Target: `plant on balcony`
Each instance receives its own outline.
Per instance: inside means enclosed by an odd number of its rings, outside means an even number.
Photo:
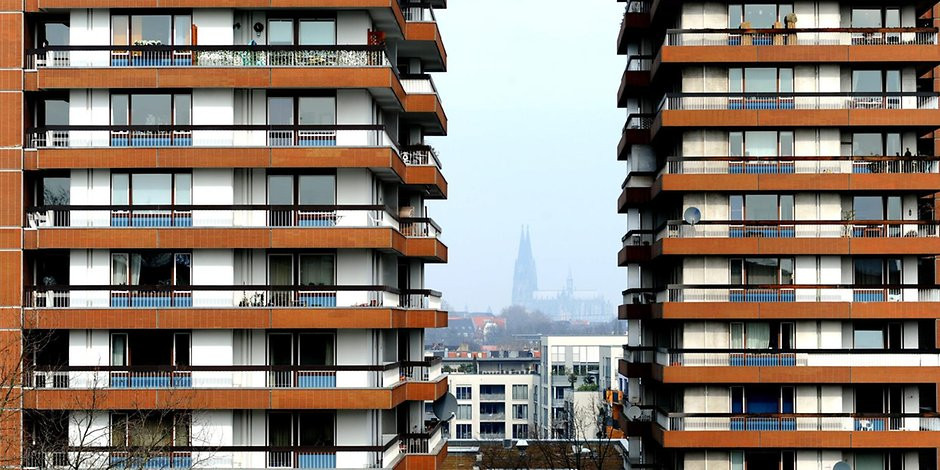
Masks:
[[[132,44],[135,46],[157,46],[162,45],[162,41],[158,40],[137,40]]]
[[[242,298],[239,302],[239,307],[262,307],[266,306],[266,301],[264,292],[257,292],[252,294],[244,293]]]

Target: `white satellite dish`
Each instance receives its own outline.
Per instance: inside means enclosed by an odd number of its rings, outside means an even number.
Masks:
[[[835,464],[832,468],[832,470],[851,470],[851,466],[846,462],[844,461],[840,461]]]
[[[639,419],[642,414],[642,410],[637,406],[629,406],[626,411],[626,415],[627,419],[631,421],[635,421]]]
[[[685,210],[683,217],[683,220],[690,225],[694,225],[701,221],[701,212],[698,208],[694,207],[690,207]]]

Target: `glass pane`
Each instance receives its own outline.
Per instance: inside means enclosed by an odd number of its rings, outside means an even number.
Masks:
[[[885,92],[898,93],[902,91],[901,76],[901,72],[898,70],[886,70]]]
[[[174,45],[191,45],[191,31],[192,25],[191,16],[187,15],[176,15],[174,18]]]
[[[301,413],[298,417],[299,433],[297,445],[302,446],[333,446],[333,421],[332,417],[326,413],[319,413]]]
[[[127,254],[111,254],[111,285],[128,285],[128,258]]]
[[[299,259],[300,261],[300,280],[299,285],[307,286],[328,285],[334,285],[334,255],[301,255]]]
[[[888,155],[900,156],[902,151],[902,147],[901,138],[900,134],[896,133],[886,133],[886,139],[885,154]]]
[[[877,133],[855,133],[853,136],[853,156],[881,156],[885,153],[882,144],[882,135]]]
[[[887,284],[894,286],[900,285],[903,283],[902,276],[902,260],[898,258],[890,258],[886,260],[887,274]]]
[[[280,286],[293,285],[292,264],[292,255],[269,255],[269,282],[271,285]]]
[[[882,73],[878,70],[857,70],[853,72],[852,91],[856,93],[881,93],[883,90]]]
[[[68,205],[70,200],[70,177],[46,177],[42,179],[42,205]]]
[[[132,177],[132,192],[131,203],[134,205],[168,205],[172,203],[172,175],[168,174],[134,174]]]
[[[743,260],[739,259],[732,259],[730,262],[730,284],[735,285],[739,285],[743,284]]]
[[[174,96],[174,119],[173,124],[178,125],[191,125],[191,95],[185,94],[179,94]]]
[[[744,456],[743,452],[731,452],[731,470],[744,470]]]
[[[902,211],[902,204],[901,197],[897,196],[888,196],[887,199],[887,220],[903,220]]]
[[[171,124],[171,95],[167,94],[139,94],[131,96],[131,125],[167,125]]]
[[[778,274],[779,264],[779,260],[774,258],[749,258],[744,260],[745,262],[746,284],[751,285],[756,285],[777,284],[779,280]]]
[[[780,220],[788,221],[789,220],[794,220],[794,195],[781,195],[780,198]]]
[[[332,175],[302,175],[298,177],[298,204],[303,205],[335,205],[335,177]]]
[[[729,156],[740,156],[744,155],[744,140],[743,133],[739,132],[730,132],[729,135]]]
[[[793,132],[780,132],[779,137],[780,144],[779,155],[782,156],[794,156],[795,152],[794,136]]]
[[[758,29],[765,28],[772,28],[777,18],[776,5],[772,4],[748,4],[744,6],[744,21],[750,23],[750,27]]]
[[[743,210],[744,202],[743,204],[744,198],[740,195],[733,195],[729,197],[730,203],[730,220],[737,221],[744,220],[744,215]]]
[[[191,205],[192,181],[192,175],[185,173],[175,174],[175,205]]]
[[[879,259],[859,258],[853,261],[854,267],[854,280],[855,284],[865,286],[877,286],[882,284],[883,261]]]
[[[855,220],[885,220],[884,215],[883,199],[879,196],[855,196],[853,202],[853,207]]]
[[[794,73],[792,68],[782,68],[779,72],[779,91],[782,93],[792,93],[794,90],[794,78],[793,73]]]
[[[729,92],[734,93],[739,93],[743,91],[743,73],[742,69],[738,68],[731,68],[729,71]]]
[[[112,39],[112,45],[128,45],[129,38],[128,34],[129,18],[125,15],[115,15],[111,17]]]
[[[133,45],[167,45],[171,44],[171,15],[133,15],[131,18],[131,37]]]
[[[770,325],[767,323],[757,323],[751,322],[746,324],[746,349],[766,349],[770,347]]]
[[[854,330],[854,349],[884,349],[884,336],[882,330]]]
[[[300,45],[331,45],[335,44],[335,23],[331,20],[299,20],[299,27],[298,37]]]
[[[744,91],[754,93],[773,93],[778,91],[778,86],[777,81],[778,73],[776,68],[747,68],[745,71],[745,82]]]
[[[738,4],[733,4],[728,6],[728,20],[729,18],[728,27],[731,28],[737,28],[741,27],[741,23],[743,20],[743,12],[742,5]]]
[[[270,175],[268,178],[268,204],[273,205],[293,205],[293,177],[289,175]]]
[[[143,254],[132,254],[131,273],[131,284],[135,285],[154,286],[161,286],[172,285],[174,263],[174,256],[170,253],[145,253]]]
[[[750,156],[777,156],[778,144],[778,136],[776,131],[750,131],[745,133],[745,155]]]
[[[111,201],[112,205],[129,205],[129,174],[112,174],[111,191]]]
[[[182,253],[182,254],[175,254],[175,281],[174,285],[179,286],[191,286],[191,254]]]
[[[47,44],[45,45],[56,46],[60,46],[69,45],[69,26],[63,23],[50,22],[44,24],[44,38]]]
[[[781,258],[780,261],[780,277],[779,284],[786,285],[793,284],[794,260],[790,258]]]
[[[127,338],[125,334],[114,334],[111,336],[112,346],[111,344],[112,352],[111,366],[123,366],[127,365],[126,360],[126,342]]]
[[[303,333],[298,335],[298,365],[333,365],[334,361],[333,348],[333,336],[328,334]]]
[[[901,16],[900,9],[894,8],[886,8],[885,13],[885,23],[884,21],[885,28],[897,28],[901,27]]]
[[[43,108],[44,122],[41,124],[48,125],[69,125],[69,102],[66,100],[58,100],[50,99],[44,101],[44,110]]]
[[[270,97],[268,100],[268,124],[277,125],[290,125],[294,124],[293,98],[289,97]]]
[[[744,327],[743,323],[733,323],[730,325],[731,341],[731,349],[744,349]]]
[[[271,413],[268,418],[268,442],[269,446],[284,447],[292,446],[291,437],[291,415],[286,413]]]
[[[273,45],[294,45],[293,26],[293,20],[275,19],[268,20],[268,44]]]
[[[745,198],[745,220],[761,220],[765,221],[778,220],[778,204],[776,195],[747,195]]]
[[[298,124],[303,125],[330,125],[335,124],[335,99],[332,97],[300,97],[298,100]]]
[[[881,9],[866,9],[856,8],[852,10],[852,27],[857,28],[879,28],[883,27]]]
[[[128,95],[111,95],[111,125],[128,125],[128,112],[129,102]]]

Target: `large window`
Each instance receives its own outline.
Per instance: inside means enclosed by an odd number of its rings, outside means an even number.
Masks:
[[[792,131],[748,131],[746,132],[729,132],[729,156],[752,156],[757,157],[780,156],[794,156],[794,135]]]
[[[528,385],[512,385],[512,398],[515,400],[524,400],[528,398]]]
[[[794,219],[794,195],[776,195],[753,194],[749,195],[729,195],[730,219],[736,221],[789,221]]]
[[[902,200],[900,196],[855,196],[853,199],[853,220],[866,221],[874,221],[891,220],[895,221],[903,219],[902,204]]]
[[[183,253],[152,252],[124,253],[116,252],[111,254],[111,284],[117,286],[123,285],[160,286],[191,286],[191,253]]]
[[[902,143],[901,134],[897,133],[854,133],[852,136],[852,152],[853,156],[900,156],[902,153]]]
[[[291,285],[308,286],[330,286],[335,284],[335,255],[331,254],[270,254],[268,261],[269,266],[268,275],[270,284],[281,286]],[[296,262],[297,268],[296,273],[294,267]]]
[[[458,405],[456,415],[456,419],[463,420],[472,420],[472,405]]]
[[[783,22],[786,16],[793,12],[793,3],[785,3],[783,4],[730,4],[728,8],[729,28],[742,28],[767,29],[772,28],[777,21]]]
[[[329,18],[317,19],[271,18],[268,22],[268,44],[275,45],[336,45],[336,31],[335,20]]]
[[[792,68],[731,68],[729,71],[729,92],[734,93],[739,93],[743,92],[748,93],[792,93],[794,90],[794,77]]]
[[[788,285],[793,283],[794,262],[793,258],[744,258],[744,259],[730,259],[730,284],[735,285]]]
[[[134,174],[122,173],[112,173],[111,200],[111,205],[190,205],[192,201],[192,175],[188,173],[138,173]]]
[[[332,125],[336,123],[336,100],[334,96],[301,96],[297,97],[283,96],[268,97],[268,123],[278,125]]]
[[[112,45],[190,45],[192,41],[192,17],[188,14],[181,14],[177,15],[111,15]]]
[[[528,405],[512,405],[513,419],[523,420],[524,419],[528,419]]]
[[[879,94],[883,92],[892,93],[898,93],[902,91],[902,87],[901,74],[900,70],[854,70],[852,73],[852,93],[875,93]]]
[[[111,99],[111,125],[178,125],[183,126],[191,124],[192,99],[190,94],[112,94]]]
[[[901,284],[903,279],[902,262],[901,258],[857,258],[853,259],[854,283],[860,286],[881,286],[888,285],[897,286]]]
[[[469,386],[455,386],[455,395],[457,399],[464,400],[468,400],[472,399],[472,388]]]
[[[456,439],[472,439],[472,428],[471,424],[456,424]]]

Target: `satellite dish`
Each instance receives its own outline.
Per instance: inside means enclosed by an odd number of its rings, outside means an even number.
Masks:
[[[629,406],[626,411],[626,415],[627,419],[631,421],[635,421],[639,419],[642,414],[642,410],[637,406]]]
[[[694,226],[696,224],[701,221],[701,212],[698,208],[694,207],[690,207],[684,211],[683,220],[687,223]]]
[[[457,409],[457,401],[453,394],[447,393],[433,403],[432,408],[435,416],[441,421],[447,421],[454,417]]]
[[[851,466],[846,462],[844,461],[840,461],[835,464],[832,468],[832,470],[851,470]]]

